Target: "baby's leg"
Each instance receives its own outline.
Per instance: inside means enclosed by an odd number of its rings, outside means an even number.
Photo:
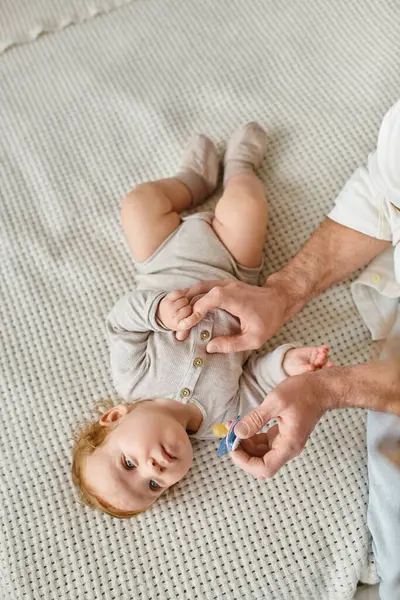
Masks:
[[[180,181],[174,178],[141,184],[135,188],[124,198],[121,209],[122,224],[125,236],[136,261],[141,262],[149,258],[162,243],[180,224],[179,212],[190,206],[191,200],[190,190]]]
[[[181,169],[176,177],[142,184],[133,189],[123,200],[121,214],[123,229],[128,243],[136,261],[140,262],[144,261],[152,255],[162,243],[179,225],[181,221],[179,213],[193,205],[197,205],[213,192],[217,183],[219,163],[217,153],[213,143],[206,136],[196,135],[191,138],[184,155]]]
[[[252,170],[261,164],[265,153],[266,145],[266,135],[260,126],[254,123],[250,123],[238,129],[229,140],[225,157],[224,193],[216,206],[213,227],[218,236],[230,252],[236,261],[246,267],[258,267],[261,261],[266,233],[268,213],[268,207],[263,184]]]

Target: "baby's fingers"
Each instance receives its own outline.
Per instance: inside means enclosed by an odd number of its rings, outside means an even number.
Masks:
[[[191,315],[184,319],[179,323],[179,330],[183,330],[190,329],[194,326],[202,319],[202,315],[194,311]]]
[[[312,357],[312,364],[317,368],[322,368],[326,364],[328,356],[329,350],[329,346],[323,346],[316,348]]]
[[[174,302],[179,299],[186,296],[186,294],[189,290],[189,288],[185,288],[185,289],[172,290],[174,291],[168,293],[166,297],[169,301]]]
[[[189,302],[188,298],[184,296],[185,297],[181,297],[174,301],[173,305],[173,309],[178,312],[178,311],[184,307],[188,307],[189,306]],[[190,311],[188,314],[190,315],[192,311],[190,306]]]
[[[177,341],[184,341],[189,337],[190,333],[190,329],[188,330],[180,331],[176,331],[175,333],[175,337]]]
[[[176,319],[178,323],[178,327],[181,320],[186,318],[190,316],[192,312],[192,308],[190,305],[186,305],[176,311]]]
[[[179,326],[179,324],[182,319],[186,318],[191,315],[192,311],[192,309],[191,305],[186,305],[177,311],[176,315],[177,325],[177,329]],[[190,333],[190,329],[182,331],[176,331],[175,336],[178,341],[184,341],[188,337]]]
[[[334,363],[331,361],[330,361],[326,363],[323,368],[326,368],[334,366]]]

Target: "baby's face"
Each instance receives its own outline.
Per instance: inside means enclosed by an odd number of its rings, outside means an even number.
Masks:
[[[146,509],[168,488],[180,480],[188,471],[192,463],[193,454],[191,444],[185,428],[170,409],[171,400],[159,399],[142,402],[132,408],[122,405],[117,406],[108,413],[108,426],[116,421],[116,428],[110,431],[104,444],[87,457],[84,469],[84,475],[88,484],[98,496],[120,510],[132,512]]]

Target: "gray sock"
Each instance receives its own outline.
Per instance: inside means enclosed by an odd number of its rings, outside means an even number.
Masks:
[[[255,123],[249,123],[242,126],[235,131],[228,142],[224,160],[224,186],[228,179],[234,175],[244,172],[252,172],[261,165],[265,154],[267,142],[267,137],[265,132],[259,124]]]
[[[200,134],[195,134],[190,139],[183,156],[181,168],[175,178],[184,183],[191,193],[192,197],[192,205],[195,206],[204,201],[215,189],[217,185],[219,168],[219,161],[217,152],[215,146],[211,140],[205,136]]]

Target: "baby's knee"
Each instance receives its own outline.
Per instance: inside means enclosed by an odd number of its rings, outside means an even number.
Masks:
[[[146,183],[140,184],[131,190],[123,199],[121,207],[121,213],[122,219],[130,218],[134,215],[135,217],[146,216],[156,208],[157,203],[155,199],[157,196],[158,192],[156,183],[150,182]]]
[[[134,210],[141,209],[150,200],[151,196],[155,194],[154,183],[144,183],[138,185],[134,188],[123,198],[122,205],[122,209],[127,209]]]

